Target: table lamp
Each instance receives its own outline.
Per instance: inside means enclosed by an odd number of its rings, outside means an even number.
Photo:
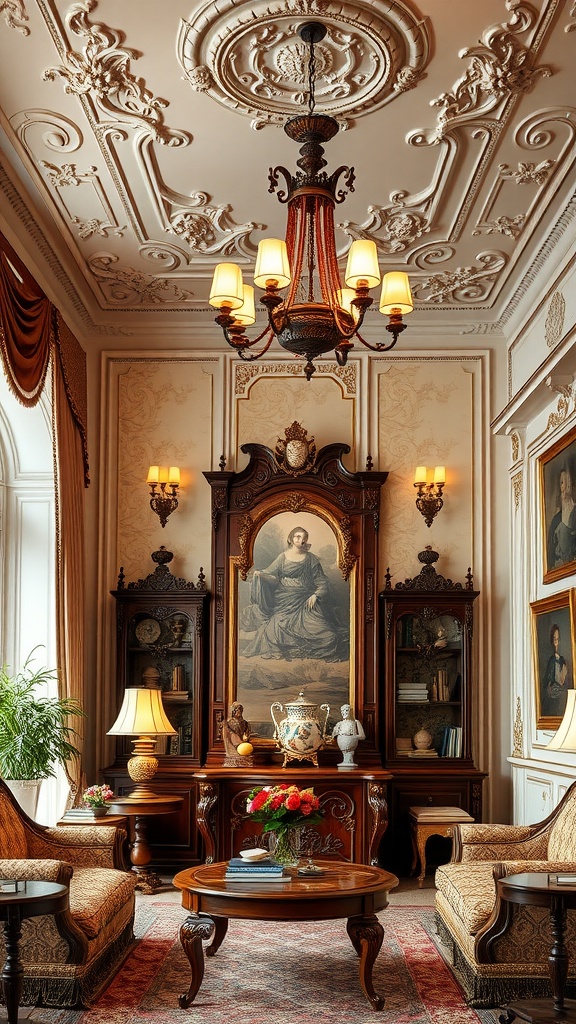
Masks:
[[[563,717],[559,727],[551,741],[547,745],[545,749],[560,750],[567,752],[576,752],[576,690],[572,689],[567,691],[567,698],[566,705]]]
[[[125,690],[122,706],[115,722],[107,735],[130,736],[138,737],[133,741],[133,756],[129,759],[127,767],[130,777],[137,785],[127,799],[134,801],[156,799],[156,794],[146,785],[154,776],[158,768],[158,761],[155,755],[156,737],[176,735],[177,731],[172,726],[165,713],[162,702],[162,692],[159,688],[131,687]]]

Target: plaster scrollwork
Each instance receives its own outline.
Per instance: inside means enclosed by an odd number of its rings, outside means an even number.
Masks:
[[[573,20],[566,25],[564,29],[564,33],[569,33],[572,31],[576,30],[576,20]],[[569,17],[572,19],[576,19],[576,0],[573,0],[569,13]]]
[[[363,0],[297,0],[280,5],[272,0],[255,0],[248,8],[231,0],[209,0],[187,21],[182,21],[177,42],[177,56],[189,83],[194,90],[206,93],[220,103],[251,118],[253,128],[284,124],[287,115],[298,113],[306,99],[308,48],[298,39],[298,19],[318,17],[327,29],[326,37],[315,49],[317,64],[316,96],[322,111],[336,118],[345,129],[349,117],[357,117],[379,108],[407,90],[414,88],[425,75],[430,53],[430,40],[427,19],[419,19],[404,0],[373,0],[368,18]]]
[[[97,235],[108,239],[110,231],[116,237],[122,238],[126,228],[121,227],[114,214],[111,204],[108,200],[95,166],[90,166],[84,171],[80,171],[75,163],[65,163],[58,165],[42,160],[39,165],[46,170],[48,180],[53,190],[54,198],[62,213],[76,227],[79,238],[84,241]],[[67,202],[64,194],[70,190],[78,190],[78,196]],[[90,204],[95,208],[91,216],[86,215]],[[79,214],[80,209],[84,215]]]
[[[515,510],[518,511],[520,507],[523,483],[523,473],[520,471],[512,477],[512,486],[514,505]]]
[[[352,240],[367,238],[375,241],[378,250],[381,255],[403,252],[412,244],[425,233],[429,231],[429,225],[426,217],[419,213],[406,210],[401,207],[384,207],[372,205],[368,207],[366,220],[361,225],[348,221],[336,225]]]
[[[234,393],[236,398],[246,397],[254,380],[259,377],[269,376],[302,377],[302,363],[298,359],[287,363],[279,362],[265,362],[247,365],[240,363],[233,363],[234,381]],[[349,362],[344,368],[334,362],[318,360],[316,364],[317,379],[324,375],[331,376],[338,381],[346,397],[352,397],[358,394],[358,368],[353,362]]]
[[[508,165],[504,164],[500,165],[501,172],[514,180],[516,184],[534,184],[541,185],[545,183],[554,164],[554,160],[546,160],[538,164],[531,162],[519,162],[516,170],[512,170]]]
[[[462,59],[469,58],[468,68],[450,91],[443,93],[430,104],[439,108],[436,134],[438,138],[458,124],[472,116],[479,118],[494,110],[502,100],[529,92],[540,77],[550,77],[552,69],[544,65],[536,67],[533,49],[520,41],[517,34],[525,32],[535,23],[536,13],[532,6],[515,0],[506,0],[506,7],[512,13],[508,21],[491,27],[484,32],[478,46],[469,47],[460,51],[459,55]]]
[[[0,13],[4,18],[8,27],[19,31],[26,36],[30,35],[30,30],[24,23],[29,20],[23,0],[0,0]]]
[[[131,72],[131,61],[139,58],[142,53],[124,46],[125,33],[89,19],[89,14],[97,5],[97,0],[84,0],[71,6],[66,17],[66,23],[71,32],[87,40],[81,53],[70,50],[64,54],[66,63],[46,70],[43,76],[46,81],[64,80],[65,92],[79,96],[88,96],[104,115],[147,131],[161,144],[174,147],[188,145],[191,140],[189,133],[169,128],[164,122],[164,111],[169,102],[155,95]]]
[[[513,747],[512,756],[519,757],[523,757],[524,753],[524,747],[523,724],[521,708],[521,701],[519,696],[516,697],[516,708],[515,719],[513,729]]]
[[[149,304],[155,306],[172,303],[176,300],[187,301],[194,299],[192,293],[181,289],[171,282],[142,272],[130,267],[121,267],[117,256],[106,253],[95,253],[88,261],[88,268],[98,282],[108,302],[116,306],[122,306],[136,303],[140,305]]]
[[[512,460],[514,463],[518,461],[520,454],[520,438],[519,434],[515,431],[513,431],[510,438],[511,442],[512,456]]]
[[[509,258],[502,252],[484,252],[477,255],[480,266],[460,267],[452,271],[434,275],[414,284],[414,291],[422,301],[434,304],[446,302],[470,302],[483,301],[488,297],[497,278],[507,265]]]
[[[545,326],[545,337],[547,348],[554,348],[560,340],[562,336],[564,328],[566,304],[565,300],[561,292],[556,291],[551,298],[546,317]]]

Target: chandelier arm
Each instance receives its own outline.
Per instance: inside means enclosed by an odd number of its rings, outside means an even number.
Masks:
[[[269,348],[275,335],[273,329],[267,326],[266,330],[262,332],[258,339],[250,343],[250,347],[263,337],[269,331],[269,337],[267,342],[261,351],[257,353],[248,352],[244,349],[239,349],[238,354],[242,360],[250,362],[258,359],[265,355]]]
[[[287,169],[284,166],[280,165],[269,169],[268,179],[270,183],[268,193],[274,193],[278,189],[277,194],[277,198],[280,203],[285,204],[289,201],[292,184],[292,177]],[[282,175],[285,181],[286,189],[279,189],[279,175]]]
[[[391,350],[396,344],[401,330],[405,329],[406,325],[402,324],[400,325],[394,325],[399,327],[399,330],[394,329],[393,335],[393,339],[390,344],[378,343],[374,345],[365,340],[356,329],[356,335],[362,344],[370,350],[378,352],[383,352]],[[363,312],[357,326],[361,327],[364,316]],[[392,325],[387,325],[386,329],[389,330]]]
[[[242,353],[243,350],[251,348],[263,338],[271,328],[270,324],[266,324],[265,328],[257,337],[252,340],[245,337],[238,329],[234,330],[233,324],[231,329],[225,326],[222,328],[226,340],[230,346]]]

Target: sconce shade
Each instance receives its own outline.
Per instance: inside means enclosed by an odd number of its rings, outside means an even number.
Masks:
[[[240,308],[243,304],[242,279],[242,272],[238,265],[231,263],[219,263],[215,268],[209,300],[210,304],[218,308],[226,306],[233,310]]]
[[[147,736],[170,735],[176,735],[176,731],[171,724],[164,711],[161,696],[161,690],[156,688],[129,687],[125,691],[122,705],[116,720],[107,735]]]
[[[445,467],[441,466],[436,466],[434,472],[434,479],[433,481],[435,485],[441,484],[445,484],[446,480],[445,471]]]
[[[555,750],[562,750],[568,752],[576,752],[576,690],[572,689],[567,691],[567,700],[563,718],[557,731],[551,741],[547,744],[546,749]]]
[[[291,276],[286,243],[283,239],[267,238],[259,242],[255,268],[254,281],[255,285],[260,288],[266,288],[269,281],[275,282],[276,288],[283,288],[290,284]]]
[[[242,306],[234,311],[234,317],[235,323],[244,326],[249,326],[255,323],[256,318],[254,294],[254,288],[249,285],[243,284],[243,296],[244,300]]]
[[[398,313],[405,314],[412,312],[414,307],[408,276],[405,272],[388,272],[384,277],[382,287],[379,309],[381,313],[386,314]]]
[[[381,279],[378,263],[378,256],[375,242],[365,239],[359,239],[352,242],[349,250],[345,276],[345,280],[347,287],[355,289],[360,286],[372,288],[378,285]]]
[[[147,483],[153,483],[157,484],[159,479],[159,466],[150,466],[147,477]]]
[[[416,468],[414,478],[414,485],[422,484],[426,484],[427,480],[427,468],[424,466],[420,466]]]
[[[180,471],[178,467],[173,466],[169,468],[168,475],[168,484],[180,486]]]

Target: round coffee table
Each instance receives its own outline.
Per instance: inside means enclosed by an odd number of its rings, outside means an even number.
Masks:
[[[4,934],[6,949],[6,958],[1,976],[6,1007],[8,1024],[16,1024],[22,991],[24,970],[20,957],[19,942],[21,935],[21,923],[23,919],[46,914],[55,914],[66,910],[69,905],[69,888],[56,882],[28,881],[18,883],[22,888],[17,892],[0,891],[0,919],[4,924]]]
[[[398,884],[398,877],[374,866],[318,860],[317,865],[324,870],[318,877],[293,875],[291,882],[243,883],[227,883],[224,878],[227,862],[199,866],[179,872],[173,879],[173,884],[182,891],[182,905],[191,912],[180,928],[180,940],[191,967],[191,981],[188,991],[179,997],[180,1008],[187,1008],[196,996],[202,982],[204,971],[202,940],[212,938],[206,949],[206,956],[214,956],[225,937],[230,919],[269,921],[315,921],[345,918],[349,938],[359,957],[360,984],[374,1010],[383,1010],[384,998],[375,992],[372,980],[373,965],[382,945],[384,930],[375,914],[388,906],[388,892]]]

